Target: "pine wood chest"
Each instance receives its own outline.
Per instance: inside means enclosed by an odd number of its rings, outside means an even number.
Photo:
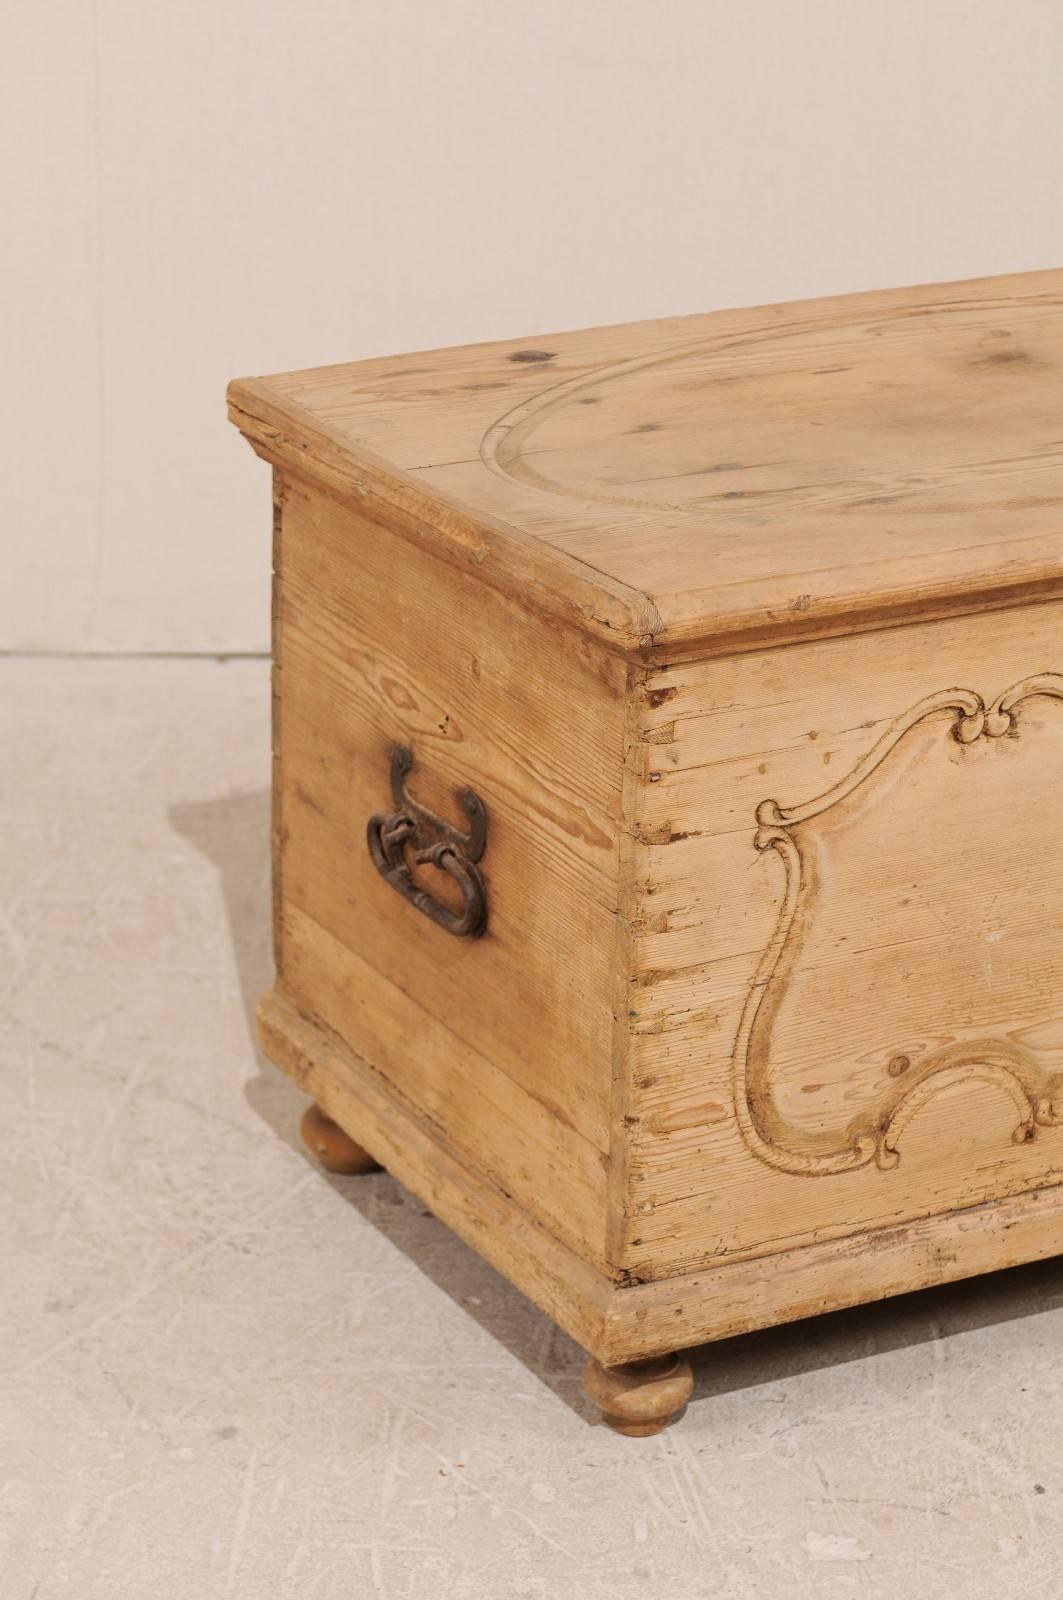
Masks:
[[[274,470],[274,861],[276,985],[259,1010],[262,1047],[314,1097],[304,1130],[327,1164],[353,1172],[377,1159],[588,1349],[587,1390],[622,1432],[651,1433],[682,1408],[691,1384],[682,1350],[732,1333],[1059,1252],[1063,1230],[1063,272],[1047,272],[634,324],[236,381],[230,416]]]

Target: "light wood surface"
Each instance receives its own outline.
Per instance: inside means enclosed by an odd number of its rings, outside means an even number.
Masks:
[[[307,1108],[300,1122],[300,1134],[306,1146],[325,1169],[336,1174],[349,1176],[362,1175],[379,1170],[379,1163],[335,1122],[325,1114],[315,1102]]]
[[[717,313],[366,362],[235,383],[230,390],[234,418],[275,460],[312,462],[334,486],[407,524],[409,536],[461,561],[480,560],[486,581],[527,584],[530,597],[625,650],[724,650],[1003,605],[1063,591],[1059,536],[1063,484],[1057,393],[1063,364],[1063,271],[1051,271]]]
[[[609,1361],[605,1329],[611,1281],[534,1220],[521,1205],[452,1146],[431,1119],[400,1097],[393,1085],[339,1038],[302,1014],[285,997],[272,992],[263,997],[257,1012],[258,1037],[263,1051],[321,1106],[322,1110],[465,1241],[522,1290],[587,1350]]]
[[[1063,365],[1063,273],[578,334],[534,348],[496,346],[234,386],[234,415],[275,469],[274,906],[277,989],[262,1006],[263,1043],[348,1137],[384,1163],[592,1352],[591,1386],[611,1419],[647,1429],[678,1408],[614,1368],[751,1328],[1053,1253],[1063,1246],[1063,463],[1052,386]],[[461,909],[460,881],[403,836],[396,877],[372,855],[370,818],[399,806],[462,827],[470,790],[485,809],[487,845],[476,858],[487,910],[475,938],[456,937],[411,902],[402,886]],[[396,801],[391,770],[398,746],[408,767]]]
[[[959,1207],[1063,1177],[1063,889],[1063,605],[1055,604],[753,654],[648,674],[643,691],[632,878],[639,888],[631,954],[627,1096],[617,1114],[631,1132],[623,1223],[614,1212],[614,1261],[641,1278],[663,1277],[704,1260],[759,1254]],[[1015,684],[1022,688],[1009,717],[991,709],[995,699]]]
[[[366,1056],[449,1137],[567,1242],[604,1265],[618,881],[617,836],[622,780],[623,662],[399,540],[393,533],[300,481],[277,484],[280,509],[275,650],[277,688],[275,870],[278,973],[283,989]],[[416,752],[409,788],[422,803],[460,823],[454,793],[467,784],[486,797],[491,841],[483,863],[490,918],[487,938],[456,940],[405,904],[376,872],[366,847],[366,819],[390,806],[389,759],[396,743]],[[442,875],[427,869],[423,880],[440,898],[448,892]]]
[[[657,1434],[681,1415],[693,1391],[693,1374],[689,1362],[672,1354],[607,1368],[592,1358],[585,1368],[583,1382],[587,1395],[600,1409],[604,1421],[617,1432],[630,1437],[645,1437]]]
[[[642,1285],[609,1280],[537,1223],[500,1188],[452,1150],[426,1118],[402,1101],[384,1078],[337,1037],[305,1017],[285,998],[271,993],[260,1002],[257,1025],[263,1051],[321,1104],[322,1108],[440,1218],[546,1312],[604,1366],[610,1368],[787,1321],[1063,1253],[1063,1185],[1034,1190],[909,1223],[778,1252],[770,1259],[733,1260]]]
[[[889,1228],[825,1240],[762,1258],[727,1262],[617,1291],[612,1297],[598,1358],[610,1364],[676,1348],[684,1348],[1057,1255],[1063,1253],[1063,1186],[1053,1185]]]

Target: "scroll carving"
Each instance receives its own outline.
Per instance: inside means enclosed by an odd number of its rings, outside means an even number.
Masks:
[[[791,955],[798,909],[807,888],[802,829],[867,783],[911,731],[931,717],[947,714],[952,721],[947,734],[964,746],[1004,737],[1015,729],[1020,705],[1038,695],[1063,702],[1063,674],[1050,673],[1024,679],[987,703],[976,691],[952,688],[927,697],[894,721],[867,754],[837,784],[804,804],[786,809],[772,798],[757,806],[754,845],[759,852],[774,852],[782,861],[785,875],[782,900],[774,933],[762,955],[742,1012],[733,1058],[735,1103],[741,1135],[751,1152],[770,1166],[789,1173],[814,1175],[846,1172],[871,1164],[888,1170],[900,1161],[898,1141],[906,1125],[930,1098],[953,1083],[979,1081],[994,1084],[1013,1104],[1016,1120],[1013,1137],[1017,1143],[1034,1139],[1039,1129],[1063,1123],[1063,1074],[1046,1075],[1032,1050],[1011,1038],[983,1037],[950,1043],[911,1063],[906,1056],[895,1056],[890,1066],[891,1084],[874,1113],[851,1123],[843,1142],[833,1149],[800,1151],[789,1143],[772,1108],[769,1054],[771,1000],[787,981],[785,969]]]

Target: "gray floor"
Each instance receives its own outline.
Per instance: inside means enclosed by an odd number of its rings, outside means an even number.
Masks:
[[[596,1423],[579,1390],[580,1351],[387,1177],[331,1180],[309,1163],[296,1138],[301,1096],[255,1053],[249,1022],[255,996],[269,981],[267,830],[267,669],[262,662],[0,661],[0,1114],[5,1133],[0,1191],[0,1595],[5,1600],[353,1600],[380,1595],[395,1600],[799,1600],[806,1596],[1058,1600],[1063,1590],[1062,1261],[740,1340],[696,1355],[696,1397],[680,1426],[651,1441],[623,1441]]]

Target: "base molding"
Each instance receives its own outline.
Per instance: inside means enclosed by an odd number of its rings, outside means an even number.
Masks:
[[[966,1209],[792,1249],[776,1255],[725,1263],[651,1283],[624,1284],[592,1267],[526,1215],[502,1191],[451,1152],[369,1063],[275,989],[260,1001],[257,1019],[261,1049],[340,1125],[442,1220],[606,1367],[643,1359],[761,1328],[1063,1253],[1063,1185],[1031,1190]]]
[[[460,1237],[521,1290],[590,1353],[597,1355],[604,1346],[606,1313],[614,1284],[525,1214],[503,1191],[456,1155],[374,1067],[327,1028],[304,1015],[276,989],[264,995],[257,1009],[258,1038],[264,1053],[314,1099],[322,1110]]]
[[[678,1349],[1063,1254],[1063,1187],[1054,1185],[885,1229],[879,1229],[624,1289],[622,1315],[610,1314],[606,1340],[612,1361],[669,1348]]]

